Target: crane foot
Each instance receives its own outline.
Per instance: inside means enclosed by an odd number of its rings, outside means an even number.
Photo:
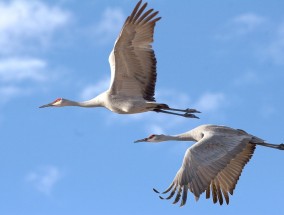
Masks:
[[[190,113],[185,113],[183,116],[187,118],[195,118],[199,119],[200,118],[195,115]]]
[[[201,112],[195,109],[188,108],[184,110],[186,111],[184,112],[189,113],[201,113]]]

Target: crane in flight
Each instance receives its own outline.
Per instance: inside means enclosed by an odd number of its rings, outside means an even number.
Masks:
[[[109,60],[111,71],[111,79],[109,89],[99,95],[98,96],[87,101],[79,102],[68,100],[63,98],[59,98],[48,104],[40,106],[40,108],[49,107],[77,106],[84,107],[104,107],[115,113],[124,114],[132,114],[150,111],[153,111],[181,116],[189,118],[199,118],[193,113],[201,113],[195,109],[180,109],[170,108],[167,104],[157,103],[154,96],[157,73],[156,72],[156,59],[154,51],[151,44],[153,41],[154,28],[157,21],[161,20],[161,17],[157,17],[158,11],[154,11],[153,9],[145,10],[147,3],[142,4],[142,0],[140,0],[135,7],[131,14],[126,20],[110,54]]]
[[[210,193],[212,194],[214,204],[219,201],[220,206],[223,204],[223,196],[227,204],[229,204],[229,197],[228,192],[232,195],[238,180],[245,165],[248,163],[254,152],[256,145],[264,146],[276,149],[284,150],[284,144],[277,145],[268,143],[263,140],[244,131],[239,129],[234,129],[226,126],[210,125],[201,125],[187,132],[177,135],[172,136],[168,135],[151,135],[148,137],[134,142],[158,142],[175,140],[176,141],[195,141],[196,143],[186,150],[182,165],[178,171],[173,181],[170,185],[162,194],[167,193],[171,191],[170,195],[165,199],[170,199],[177,193],[173,203],[175,204],[181,200],[180,206],[186,204],[188,190],[192,192],[196,200],[198,200],[201,194],[206,191],[206,199],[210,198]],[[160,196],[161,200],[166,198]],[[159,193],[156,189],[152,189],[156,192]]]

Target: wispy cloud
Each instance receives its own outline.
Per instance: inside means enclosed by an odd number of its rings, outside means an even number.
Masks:
[[[147,129],[147,131],[150,135],[150,133],[153,134],[165,134],[166,132],[164,130],[163,126],[156,124],[152,124],[148,126]]]
[[[50,70],[49,62],[41,57],[36,57],[39,53],[41,54],[49,44],[53,44],[54,39],[54,35],[70,22],[71,18],[71,13],[57,6],[48,5],[45,1],[37,0],[11,0],[9,1],[1,1],[0,5],[0,82],[1,86],[0,91],[0,95],[5,97],[3,101],[7,102],[14,97],[36,91],[38,86],[37,83],[50,79],[53,75],[50,71],[47,77],[46,70]],[[29,80],[29,85],[25,84]]]
[[[46,69],[46,63],[44,60],[32,58],[7,58],[5,59],[1,59],[0,62],[0,82],[16,82],[20,81],[27,80],[41,81],[45,79],[45,77],[42,70]]]
[[[7,85],[3,86],[3,84],[0,88],[0,95],[1,101],[0,99],[0,104],[4,104],[15,97],[16,97],[20,95],[28,93],[27,91],[15,86]]]
[[[108,42],[111,41],[113,42],[118,35],[119,32],[125,20],[125,16],[120,8],[105,8],[107,9],[103,12],[102,17],[99,23],[94,26],[93,31],[99,42],[99,43],[103,44]]]
[[[26,178],[25,178],[27,182],[31,184],[36,190],[46,195],[49,195],[62,176],[62,174],[58,168],[54,166],[44,166],[46,167],[41,167],[40,169],[33,171],[27,174]]]
[[[225,95],[222,93],[216,93],[208,92],[206,93],[205,93],[200,97],[196,103],[196,105],[197,109],[203,112],[213,112],[218,110],[225,105]]]
[[[80,94],[80,98],[84,100],[90,99],[96,96],[100,93],[101,93],[106,90],[107,90],[109,86],[110,80],[109,78],[103,78],[95,84],[93,85],[89,85],[84,88]]]
[[[244,34],[252,32],[254,30],[266,22],[266,18],[263,17],[254,13],[244,13],[246,14],[242,14],[234,18],[233,19],[231,22],[234,26],[235,24],[236,29],[239,34]]]
[[[274,63],[279,65],[283,65],[284,63],[284,23],[283,23],[279,25],[276,31],[276,33],[272,41],[271,41],[266,49],[263,49],[266,51],[262,54],[267,58],[270,59]]]
[[[264,17],[254,13],[244,13],[232,18],[233,19],[229,20],[222,31],[218,33],[217,38],[226,40],[229,39],[236,37],[243,36],[247,34],[252,33],[258,30],[266,24],[268,20]]]
[[[252,71],[249,71],[245,73],[240,75],[234,82],[234,85],[239,86],[247,85],[256,84],[260,82],[261,82],[261,81],[258,74],[256,72]]]
[[[22,50],[26,51],[31,45],[45,45],[56,30],[60,29],[63,26],[70,20],[70,13],[66,12],[59,8],[54,6],[54,7],[49,6],[42,2],[37,0],[30,1],[26,0],[14,0],[12,1],[5,1],[0,2],[0,53],[2,54],[13,53],[17,53]]]
[[[0,82],[1,86],[0,88],[1,104],[4,104],[17,96],[28,95],[34,87],[31,87],[36,83],[44,81],[48,79],[46,73],[46,62],[40,59],[32,58],[8,58],[0,60]],[[28,80],[30,84],[27,86],[22,84]]]
[[[220,30],[216,36],[216,38],[221,40],[228,41],[238,38],[247,38],[252,43],[246,43],[249,45],[253,44],[249,50],[251,50],[253,55],[257,57],[261,61],[269,61],[274,64],[279,65],[284,65],[284,25],[283,21],[280,23],[274,20],[272,22],[271,18],[262,16],[255,13],[244,13],[232,18],[224,25],[222,30]],[[252,34],[254,33],[258,33],[253,36],[247,37],[248,34]],[[253,43],[251,40],[253,37]]]

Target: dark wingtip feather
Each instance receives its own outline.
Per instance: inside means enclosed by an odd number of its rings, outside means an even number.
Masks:
[[[159,194],[160,193],[157,189],[153,188],[153,190],[154,192]]]
[[[209,199],[210,197],[210,184],[206,190],[206,199]]]
[[[223,198],[221,190],[218,181],[216,184],[215,182],[217,192],[217,196],[219,201],[219,204],[222,205],[223,203]]]
[[[182,187],[180,187],[176,196],[175,200],[174,200],[173,204],[176,204],[178,201],[179,203],[179,201],[181,197]]]
[[[166,199],[171,199],[174,195],[176,191],[176,188],[174,188],[170,194]]]
[[[183,191],[182,198],[181,202],[180,207],[184,206],[186,204],[187,198],[188,186],[185,185]]]
[[[146,7],[147,7],[148,3],[147,2],[143,4],[141,8],[137,11],[134,18],[133,17],[133,22],[136,22],[137,20],[140,16]]]
[[[227,206],[229,203],[229,197],[227,193],[226,192],[227,196],[226,194],[225,199]]]
[[[141,23],[142,24],[144,24],[148,22],[153,18],[160,12],[158,11],[154,11],[156,12],[152,13],[144,19]]]
[[[213,202],[214,204],[217,203],[218,199],[217,201],[217,192],[216,187],[213,181],[211,184],[212,192]]]
[[[134,16],[139,8],[142,2],[142,0],[140,0],[136,5],[133,10],[128,21],[131,22],[132,22],[132,21],[134,17]]]
[[[173,187],[174,185],[174,183],[172,183],[162,194],[168,193]]]

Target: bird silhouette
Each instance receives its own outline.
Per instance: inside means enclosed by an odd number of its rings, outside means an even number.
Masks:
[[[162,194],[172,191],[166,199],[170,199],[177,193],[173,203],[179,202],[181,197],[180,207],[186,204],[188,190],[194,194],[196,200],[198,200],[201,194],[206,191],[206,198],[210,198],[210,192],[214,203],[219,202],[222,206],[224,197],[227,204],[229,204],[229,194],[233,195],[233,192],[236,186],[238,180],[244,167],[249,161],[252,156],[257,145],[264,146],[276,149],[284,150],[284,144],[277,145],[268,143],[261,139],[242,130],[224,126],[212,125],[201,125],[187,132],[177,135],[151,135],[148,137],[134,142],[151,142],[174,141],[195,141],[196,143],[186,150],[182,165],[178,171],[173,181],[167,189]],[[155,188],[155,192],[159,193]],[[160,199],[164,199],[161,195]]]
[[[145,10],[147,6],[147,2],[142,5],[142,0],[140,0],[135,7],[131,14],[126,20],[110,54],[109,60],[111,71],[111,79],[109,89],[94,98],[87,101],[79,102],[68,100],[63,98],[59,98],[48,104],[40,106],[40,108],[49,107],[77,106],[84,107],[104,107],[115,113],[124,114],[132,114],[150,111],[152,111],[181,116],[189,118],[199,118],[193,113],[200,113],[198,110],[189,108],[183,109],[170,108],[167,104],[161,103],[157,103],[154,96],[157,75],[156,68],[156,59],[154,51],[151,44],[153,41],[154,28],[157,21],[161,20],[161,17],[157,17],[158,11],[154,11],[153,9]]]

